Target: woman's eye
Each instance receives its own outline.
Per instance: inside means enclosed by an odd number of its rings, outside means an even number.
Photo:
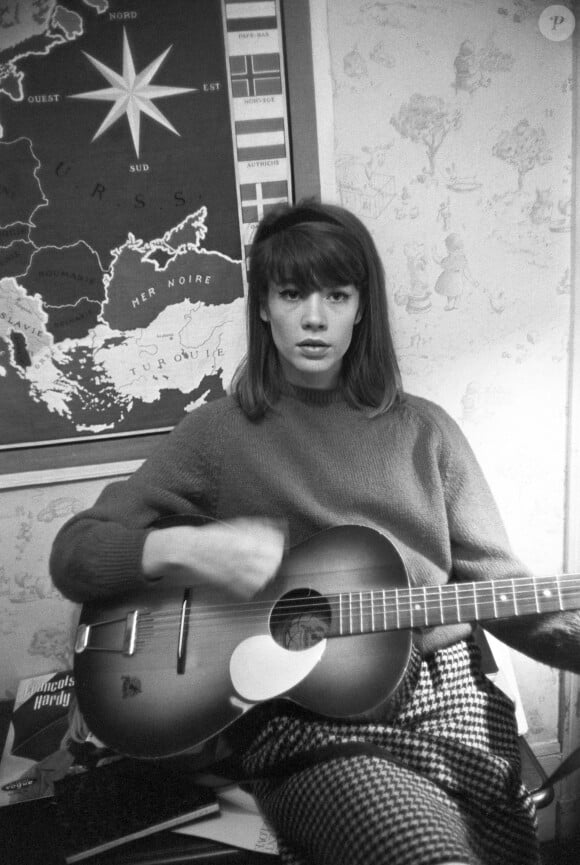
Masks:
[[[291,288],[286,288],[279,291],[279,296],[286,300],[295,300],[300,297],[300,293],[297,289]]]

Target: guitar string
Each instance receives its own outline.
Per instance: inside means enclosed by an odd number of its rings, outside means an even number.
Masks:
[[[269,618],[274,621],[284,621],[295,615],[307,613],[322,616],[328,611],[344,618],[372,617],[373,611],[379,620],[383,614],[390,616],[412,617],[423,612],[427,621],[435,616],[438,623],[448,621],[440,612],[455,612],[457,605],[493,610],[496,606],[505,613],[505,604],[513,605],[514,612],[529,613],[555,611],[559,609],[560,598],[565,602],[572,601],[576,592],[580,592],[580,584],[569,587],[561,577],[560,593],[555,592],[548,598],[531,589],[520,593],[514,602],[511,579],[506,581],[506,592],[494,598],[490,589],[487,597],[474,598],[472,587],[479,584],[453,584],[453,590],[448,583],[440,587],[448,590],[440,595],[438,587],[403,587],[399,589],[368,589],[342,594],[351,597],[351,605],[344,601],[329,599],[321,595],[284,600],[284,596],[274,601],[252,602],[237,602],[200,607],[192,606],[189,612],[189,620],[212,622],[224,617],[228,612],[247,620],[254,617],[256,621],[261,621],[265,612],[271,611]],[[170,610],[163,610],[153,613],[145,609],[143,614],[154,618],[156,622],[171,626],[182,619],[181,607]],[[455,614],[451,621],[462,621]],[[550,601],[550,610],[540,608],[548,606]],[[490,615],[490,620],[500,616]],[[467,615],[463,621],[470,621]],[[456,594],[455,585],[460,589]]]
[[[171,646],[175,646],[175,625],[181,618],[176,616],[173,625],[167,619],[159,626],[154,613],[142,619],[137,629],[136,649],[139,655],[153,654],[159,650],[159,640]],[[215,630],[215,623],[221,617],[211,614],[207,616],[206,611],[193,609],[190,618],[190,633],[195,633],[193,648],[198,651],[204,645],[203,638],[209,627]],[[398,610],[398,623],[394,626],[393,619],[397,622],[397,613],[392,609],[385,612],[385,616],[392,618],[389,628],[377,628],[374,633],[385,633],[391,634],[412,628],[413,624],[410,609]],[[356,630],[356,622],[371,615],[373,604],[368,604],[360,608],[358,606],[351,612],[355,626],[344,632],[343,636],[358,636],[366,634],[373,634],[373,629]],[[537,597],[535,591],[524,599],[520,597],[519,604],[522,615],[537,613],[536,605]],[[273,613],[269,620],[274,623],[278,620],[283,623],[289,616],[284,612],[279,614]],[[330,634],[322,628],[322,633],[318,639],[314,636],[312,645],[327,637],[338,636],[341,632]],[[308,603],[300,605],[294,605],[299,612],[303,612]],[[325,604],[332,614],[332,608],[339,605],[335,603]],[[255,616],[256,624],[263,624],[263,617]],[[524,611],[524,604],[527,600],[533,607]],[[440,615],[441,609],[439,603],[432,608]],[[436,622],[437,624],[446,623],[444,618]],[[463,621],[455,617],[450,621],[457,622]],[[575,601],[580,607],[580,595]],[[381,620],[383,614],[382,610],[377,619]],[[576,580],[576,575],[563,575],[572,577]],[[429,624],[427,615],[424,624]],[[489,620],[498,617],[489,615]],[[341,612],[339,608],[337,614],[340,618]],[[412,610],[413,616],[419,611]],[[471,621],[468,617],[464,621]],[[214,645],[214,639],[210,644]]]
[[[192,607],[188,618],[198,624],[219,622],[229,613],[245,620],[262,621],[266,612],[272,622],[283,622],[290,618],[305,614],[314,615],[324,618],[328,613],[344,620],[373,617],[373,612],[378,621],[384,616],[409,621],[438,624],[483,619],[505,618],[511,616],[557,611],[561,608],[572,609],[576,601],[580,607],[580,589],[571,592],[564,589],[557,598],[539,599],[535,593],[520,595],[516,603],[510,597],[503,600],[479,599],[476,605],[471,594],[459,599],[459,606],[469,606],[476,615],[469,616],[466,610],[463,617],[456,613],[456,600],[454,596],[442,601],[424,603],[421,599],[415,603],[409,600],[402,603],[392,599],[357,599],[349,605],[326,600],[313,604],[312,599],[306,599],[301,603],[270,602],[258,608],[243,604],[222,605],[212,608]],[[142,614],[154,618],[158,625],[172,627],[182,619],[182,611],[161,611],[153,613],[145,609]]]
[[[282,603],[285,610],[292,609],[293,603],[299,608],[309,604],[323,606],[329,603],[339,603],[339,601],[328,601],[328,597],[347,597],[356,598],[362,595],[374,595],[376,599],[368,598],[369,605],[382,604],[382,595],[396,605],[401,606],[401,600],[415,604],[420,603],[422,607],[438,608],[442,600],[453,606],[459,596],[461,604],[467,600],[473,604],[493,604],[494,594],[497,600],[505,596],[513,602],[514,590],[518,604],[529,599],[545,602],[557,595],[558,587],[563,592],[580,590],[580,577],[575,574],[565,574],[558,577],[558,582],[553,578],[504,578],[493,581],[493,591],[489,582],[449,583],[436,586],[423,586],[378,587],[329,592],[328,596],[309,586],[305,591],[314,591],[313,595],[306,595],[284,600],[284,593],[278,599],[239,601],[232,601],[211,605],[203,605],[203,596],[201,603],[204,611],[220,613],[225,610],[250,612],[270,609],[277,604]],[[159,615],[181,616],[181,603],[170,610],[160,611]],[[548,597],[542,593],[542,588],[547,586],[552,594]]]
[[[370,615],[369,608],[361,610],[357,608],[353,613],[353,622],[342,631],[338,630],[330,631],[321,626],[319,635],[314,634],[311,646],[327,637],[340,636],[358,636],[383,633],[390,635],[412,629],[414,625],[413,619],[417,619],[416,610],[411,617],[409,610],[396,612],[392,610],[385,613],[389,627],[378,626],[374,629],[366,624],[365,629],[357,628],[362,619],[368,623]],[[156,622],[151,623],[146,620],[138,625],[136,647],[140,654],[158,651],[160,641],[174,648],[177,620],[172,624],[166,620],[160,625]],[[189,628],[190,646],[197,650],[205,645],[204,636],[216,630],[216,623],[224,623],[219,617],[209,616],[194,612]],[[438,620],[432,620],[432,624],[470,622],[469,616],[462,620],[454,616],[450,619],[440,618],[440,608],[437,607]],[[279,621],[275,615],[270,617],[270,626],[275,635],[276,623],[283,624],[289,616],[279,615]],[[257,617],[245,617],[244,624],[251,627],[253,620],[257,626],[265,625],[263,617]],[[535,605],[527,610],[521,608],[520,615],[536,614],[535,600],[529,599]],[[415,621],[415,625],[430,625],[428,616],[422,620]],[[484,620],[493,620],[501,617],[491,615],[483,616]],[[213,634],[209,645],[215,645],[215,638]],[[580,596],[578,596],[575,606],[580,606]],[[383,617],[383,611],[376,618],[380,621]],[[218,643],[227,641],[218,639]],[[276,642],[275,636],[270,634]]]

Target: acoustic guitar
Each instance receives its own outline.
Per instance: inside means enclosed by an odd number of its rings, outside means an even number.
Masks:
[[[411,653],[412,629],[452,623],[480,621],[580,608],[580,574],[412,587],[400,554],[386,536],[363,526],[341,526],[321,532],[288,552],[274,580],[259,594],[247,602],[232,601],[232,596],[204,586],[168,590],[156,588],[83,605],[76,636],[74,670],[79,707],[91,731],[108,746],[130,756],[148,758],[179,756],[223,731],[255,706],[274,698],[285,698],[315,712],[341,718],[361,716],[391,699],[404,677]]]

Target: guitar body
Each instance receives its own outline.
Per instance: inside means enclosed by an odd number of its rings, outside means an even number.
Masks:
[[[343,718],[363,715],[388,701],[402,681],[410,657],[412,638],[410,629],[357,634],[357,611],[341,609],[340,614],[331,598],[337,593],[354,591],[355,597],[366,591],[409,587],[406,571],[397,549],[382,534],[362,526],[348,526],[326,530],[289,551],[274,581],[258,596],[245,603],[232,602],[231,596],[203,587],[165,591],[155,588],[108,601],[86,604],[82,609],[76,648],[74,670],[79,707],[91,731],[108,746],[129,756],[154,758],[182,755],[227,728],[253,707],[273,698],[286,698],[320,714]],[[345,622],[349,627],[348,639],[342,639]]]

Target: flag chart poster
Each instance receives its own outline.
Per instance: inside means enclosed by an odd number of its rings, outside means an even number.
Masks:
[[[247,250],[260,217],[271,208],[291,199],[291,169],[279,0],[164,0],[8,0],[0,19],[0,404],[11,409],[0,414],[0,450],[156,432],[172,428],[188,410],[223,395],[245,350],[245,273]]]

